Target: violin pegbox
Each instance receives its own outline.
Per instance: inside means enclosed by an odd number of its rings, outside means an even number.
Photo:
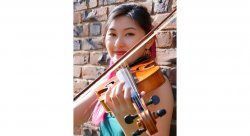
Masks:
[[[130,124],[134,122],[134,119],[137,119],[137,124],[139,128],[140,129],[138,129],[132,133],[132,136],[137,136],[142,134],[142,133],[147,131],[150,135],[152,135],[158,132],[156,125],[156,119],[159,117],[161,117],[166,114],[166,110],[164,109],[157,110],[157,112],[152,112],[146,108],[144,107],[147,106],[148,106],[152,104],[157,105],[160,101],[159,97],[155,95],[151,97],[149,101],[145,104],[142,98],[141,97],[142,104],[143,102],[144,111],[140,112],[138,112],[139,109],[133,104],[138,114],[130,115],[130,114],[125,116],[124,119],[127,124]]]

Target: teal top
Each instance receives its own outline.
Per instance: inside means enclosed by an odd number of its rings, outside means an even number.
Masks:
[[[106,113],[104,119],[100,124],[100,136],[125,136],[120,126],[120,125],[114,116],[109,113]]]

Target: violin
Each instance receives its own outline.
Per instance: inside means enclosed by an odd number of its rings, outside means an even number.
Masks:
[[[98,99],[106,111],[106,112],[110,112],[110,110],[104,101],[104,92],[106,92],[109,86],[117,84],[119,80],[125,80],[125,87],[131,86],[130,87],[132,88],[131,93],[131,99],[133,103],[133,106],[138,114],[130,115],[130,114],[125,116],[124,119],[127,124],[129,124],[133,123],[133,120],[139,117],[139,119],[137,119],[137,123],[139,127],[142,127],[131,134],[134,136],[139,135],[144,132],[147,131],[151,135],[157,132],[156,122],[156,118],[160,117],[166,114],[166,110],[165,109],[161,109],[156,112],[152,112],[148,110],[147,106],[151,105],[149,104],[155,104],[153,105],[159,104],[160,100],[158,96],[152,96],[150,100],[146,103],[144,101],[139,94],[142,90],[146,93],[151,91],[162,85],[165,81],[165,79],[160,69],[153,60],[149,59],[148,59],[130,68],[126,65],[127,66],[122,66],[117,72],[116,76],[103,83],[97,88],[96,89],[96,95]]]
[[[140,94],[142,90],[143,91],[146,93],[151,91],[155,89],[165,82],[165,79],[163,75],[160,70],[160,67],[156,65],[155,61],[151,59],[147,60],[146,60],[130,68],[131,73],[139,91]],[[116,75],[113,77],[100,85],[95,89],[96,94],[99,99],[99,100],[102,104],[103,101],[102,94],[107,91],[108,87],[111,85],[115,85],[117,84],[119,80]],[[104,107],[107,112],[111,111],[107,108],[106,104],[103,104]]]
[[[159,110],[156,112],[152,112],[148,110],[147,106],[151,104],[158,104],[160,100],[158,96],[152,96],[150,100],[146,104],[139,94],[140,90],[141,91],[149,92],[155,89],[164,83],[165,79],[159,69],[160,69],[153,60],[149,60],[140,64],[130,68],[126,63],[130,56],[131,56],[139,50],[144,47],[150,47],[149,41],[153,38],[172,21],[176,18],[176,7],[164,20],[155,27],[136,44],[111,66],[92,82],[83,90],[74,97],[74,101],[82,95],[82,94],[88,90],[101,79],[110,72],[117,70],[116,76],[112,78],[106,82],[100,85],[96,90],[96,94],[99,100],[108,113],[110,111],[102,98],[104,92],[107,91],[107,86],[110,84],[116,84],[120,80],[125,80],[125,87],[131,86],[131,97],[132,101],[135,109],[138,114],[132,115],[128,115],[124,117],[126,123],[131,124],[133,120],[137,118],[137,125],[141,128],[132,133],[133,136],[139,135],[146,131],[151,135],[157,133],[156,118],[165,115],[166,111],[163,109]]]

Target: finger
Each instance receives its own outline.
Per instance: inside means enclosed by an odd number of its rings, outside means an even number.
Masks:
[[[110,97],[111,101],[114,106],[119,105],[117,98],[115,95],[116,89],[119,84],[119,83],[115,85],[114,85],[111,90]]]
[[[111,87],[108,87],[107,91],[105,92],[104,99],[105,104],[106,103],[110,103],[111,102],[110,95],[111,91]]]
[[[126,103],[124,99],[124,88],[123,90],[125,82],[126,81],[121,81],[119,85],[117,86],[116,90],[115,95],[118,101],[120,106],[123,105],[127,104]]]
[[[126,82],[122,81],[120,82],[119,82],[114,93],[116,93],[114,95],[118,98],[124,97],[123,96],[123,88],[125,83]]]
[[[126,103],[128,106],[131,105],[132,105],[131,96],[131,87],[129,87],[125,89],[124,92],[124,99]]]

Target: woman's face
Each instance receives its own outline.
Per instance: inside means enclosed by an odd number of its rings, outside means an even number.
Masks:
[[[145,34],[144,30],[129,17],[125,16],[120,16],[122,17],[118,17],[111,22],[108,28],[105,38],[105,42],[107,49],[108,52],[110,56],[113,61],[116,61],[131,48],[143,37],[145,36]],[[134,61],[144,54],[144,49],[142,49],[140,50],[132,56],[130,58],[128,61],[128,63],[130,63]]]

